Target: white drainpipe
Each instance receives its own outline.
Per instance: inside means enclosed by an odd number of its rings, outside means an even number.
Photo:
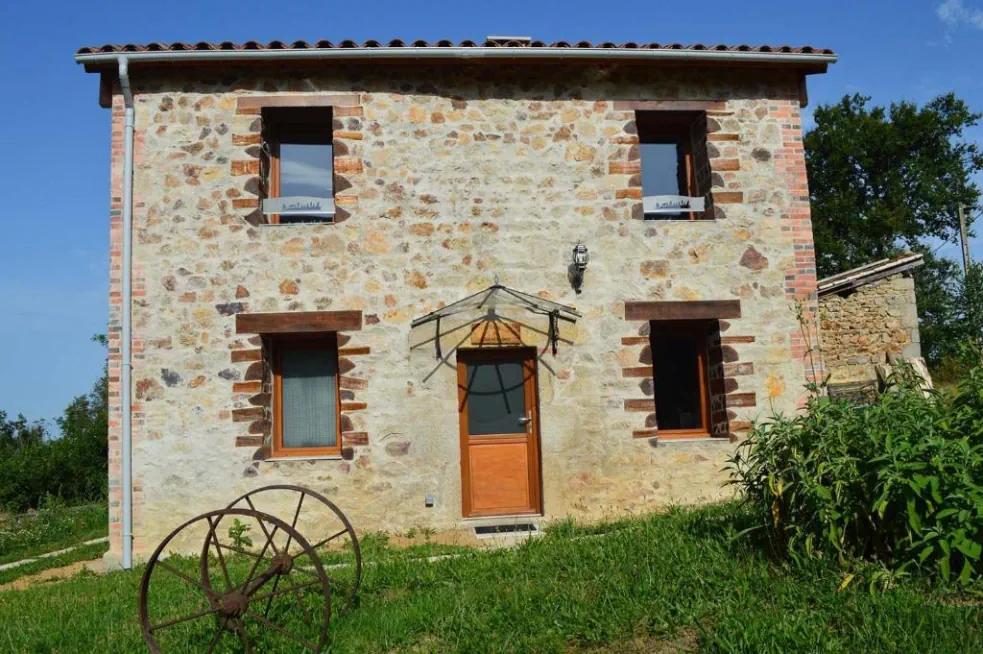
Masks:
[[[128,76],[128,57],[120,56],[118,60],[119,78],[125,106],[122,209],[121,290],[122,315],[121,320],[121,402],[122,419],[121,423],[122,493],[122,568],[129,569],[133,566],[132,499],[131,413],[132,409],[132,358],[131,349],[132,333],[131,316],[132,294],[131,288],[132,250],[133,167],[134,115],[133,97]]]

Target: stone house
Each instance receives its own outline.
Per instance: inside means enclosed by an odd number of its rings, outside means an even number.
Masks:
[[[914,273],[924,262],[921,254],[907,254],[878,261],[820,280],[817,289],[823,357],[831,388],[869,386],[876,389],[879,381],[878,367],[894,362],[895,358],[918,360],[921,356]]]
[[[600,518],[677,503],[704,502],[725,496],[720,469],[751,418],[763,411],[797,407],[808,375],[796,304],[814,317],[816,280],[801,123],[807,75],[824,72],[836,55],[814,48],[555,43],[491,37],[487,42],[158,44],[82,48],[75,59],[100,78],[100,103],[112,113],[110,387],[110,562],[147,554],[175,524],[261,485],[278,482],[307,485],[335,499],[361,530],[400,530],[419,525],[452,531],[506,519]]]

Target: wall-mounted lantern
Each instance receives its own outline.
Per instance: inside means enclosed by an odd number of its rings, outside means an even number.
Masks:
[[[584,273],[589,262],[590,258],[589,252],[587,246],[581,242],[578,242],[572,252],[572,263],[570,273],[571,282],[576,292],[580,294],[583,282]]]

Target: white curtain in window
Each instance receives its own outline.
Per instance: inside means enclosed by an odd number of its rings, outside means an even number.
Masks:
[[[284,448],[331,447],[337,444],[336,388],[337,378],[337,360],[334,351],[322,350],[297,349],[284,351],[282,361],[282,439]]]

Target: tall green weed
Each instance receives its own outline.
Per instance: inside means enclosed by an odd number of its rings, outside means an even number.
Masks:
[[[941,580],[970,584],[983,574],[983,367],[977,364],[952,391],[924,393],[913,375],[902,366],[891,392],[883,393],[874,404],[862,407],[815,394],[802,414],[794,416],[778,414],[754,426],[729,462],[732,481],[758,516],[758,529],[763,529],[775,551],[796,561],[834,557],[847,566],[859,561],[876,562],[892,574],[924,571]]]

